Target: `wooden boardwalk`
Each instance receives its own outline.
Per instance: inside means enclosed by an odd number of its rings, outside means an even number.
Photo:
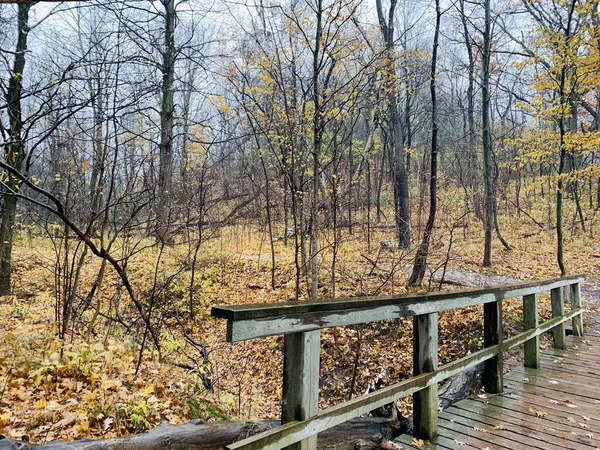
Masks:
[[[412,437],[405,435],[395,441],[403,448],[440,449],[472,449],[485,450],[508,449],[538,449],[547,450],[584,449],[600,450],[600,337],[588,336],[582,338],[569,336],[567,340],[567,350],[546,349],[541,354],[541,369],[517,368],[504,376],[504,392],[499,395],[489,395],[462,400],[439,414],[439,437],[432,443],[426,442],[420,447],[412,444]]]

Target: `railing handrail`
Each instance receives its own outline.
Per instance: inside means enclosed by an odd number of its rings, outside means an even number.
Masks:
[[[565,322],[573,320],[573,334],[581,337],[583,328],[580,286],[583,276],[575,275],[556,279],[520,283],[480,289],[466,289],[447,292],[325,301],[213,307],[213,316],[229,319],[227,337],[230,342],[272,335],[284,334],[284,363],[281,426],[227,446],[231,450],[269,449],[316,450],[316,434],[408,395],[414,395],[413,424],[415,437],[431,439],[437,435],[438,411],[437,383],[484,362],[483,382],[488,393],[500,393],[503,388],[503,353],[513,347],[524,344],[524,362],[526,367],[540,368],[539,337],[543,332],[552,331],[555,348],[565,348]],[[364,323],[398,317],[413,316],[413,377],[369,394],[320,411],[318,405],[320,329],[355,323]],[[438,312],[457,308],[484,304],[484,349],[438,367]],[[502,337],[502,300],[523,296],[523,318],[524,332],[506,339]],[[538,292],[551,292],[552,319],[540,324],[538,318]],[[571,303],[571,310],[567,315],[564,308],[565,292]]]
[[[360,297],[330,300],[305,301],[223,306],[214,306],[211,312],[212,316],[228,320],[227,342],[235,342],[262,337],[322,329],[432,313],[478,305],[537,293],[583,281],[583,275],[570,275],[562,278],[523,282],[485,288],[462,289],[442,292],[436,292],[376,297]]]

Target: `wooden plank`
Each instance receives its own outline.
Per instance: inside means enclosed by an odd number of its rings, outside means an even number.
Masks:
[[[425,450],[433,450],[454,449],[456,446],[455,441],[451,439],[442,436],[438,436],[433,442],[424,441],[421,447],[413,445],[413,436],[408,435],[404,434],[394,439],[393,442],[400,444],[402,444],[402,448],[408,447],[409,448]],[[463,448],[466,450],[481,450],[477,447],[474,447],[467,444]]]
[[[519,441],[526,444],[531,444],[530,439],[536,440],[539,442],[546,442],[550,441],[553,444],[547,444],[549,450],[554,443],[554,448],[566,448],[570,450],[589,450],[589,443],[583,443],[578,440],[578,435],[571,434],[571,431],[579,432],[582,429],[573,427],[567,431],[557,432],[546,426],[547,421],[542,418],[529,417],[521,418],[520,421],[510,421],[510,414],[506,411],[497,413],[495,417],[484,414],[480,412],[475,412],[455,407],[453,407],[447,410],[447,414],[455,421],[468,426],[470,425],[482,429],[486,432],[502,431],[501,435],[508,436],[513,435],[519,435],[524,436],[526,440],[519,438]],[[549,439],[549,436],[553,436],[558,439]]]
[[[459,430],[444,426],[440,427],[440,437],[444,437],[454,442],[453,449],[462,449],[463,447],[470,446],[480,449],[489,448],[495,450],[514,450],[515,446],[508,447],[495,442],[484,441]],[[449,422],[443,419],[439,424],[444,425]]]
[[[513,400],[506,394],[502,394],[502,396],[496,397],[486,404],[472,400],[467,399],[459,401],[454,407],[459,410],[464,410],[479,415],[497,419],[504,421],[508,429],[512,424],[517,425],[533,423],[531,422],[534,418],[529,410],[529,404],[517,398]],[[572,435],[573,425],[570,421],[565,421],[565,417],[561,415],[560,419],[556,419],[550,414],[544,418],[544,425],[540,428],[535,429],[562,439],[574,440],[580,443],[587,444],[593,444],[592,440],[584,435],[577,434]],[[546,404],[548,404],[547,400],[540,400]]]
[[[510,416],[518,417],[523,415],[532,419],[536,418],[535,410],[539,410],[547,413],[543,420],[552,423],[548,425],[564,431],[565,426],[573,425],[573,422],[568,421],[567,417],[579,417],[584,421],[581,417],[575,414],[568,414],[561,411],[557,411],[555,408],[551,408],[552,404],[545,400],[547,405],[542,411],[542,406],[530,400],[536,395],[524,397],[520,394],[505,394],[489,399],[488,403],[477,400],[473,400],[486,408],[494,406],[500,409],[500,417]]]
[[[320,357],[320,331],[310,331],[312,332],[290,334],[286,335],[284,341],[284,356],[281,424],[309,419],[318,412],[319,377]],[[288,450],[317,450],[317,436],[315,434],[285,448]]]
[[[415,316],[413,323],[413,372],[415,376],[425,373],[438,371],[438,312],[425,315]],[[413,394],[413,426],[414,436],[420,439],[432,440],[437,436],[438,408],[439,404],[437,383]]]
[[[529,369],[521,367],[511,371],[512,380],[519,377],[522,373],[522,377],[529,379],[529,383],[544,387],[548,386],[553,387],[558,390],[562,390],[567,389],[574,392],[585,392],[591,395],[597,395],[600,399],[600,386],[598,383],[598,379],[593,377],[574,374],[567,374],[564,372],[548,370],[543,370],[536,372],[532,372],[533,369]]]
[[[576,371],[585,372],[592,376],[596,376],[600,375],[600,358],[596,357],[592,357],[583,354],[579,354],[582,360],[567,357],[559,355],[545,356],[541,357],[541,367],[543,366],[547,368],[556,369],[563,369],[568,371],[572,368]]]
[[[506,377],[505,382],[508,389],[513,392],[520,393],[526,393],[543,397],[549,401],[552,400],[557,400],[564,393],[561,389],[549,384],[545,386],[528,383]],[[598,407],[594,402],[598,398],[588,391],[584,391],[576,389],[570,389],[569,392],[570,398],[564,400],[568,400],[574,404],[586,407],[591,406]],[[562,386],[563,390],[566,387]]]
[[[524,376],[529,378],[532,383],[538,381],[540,384],[548,382],[545,380],[554,380],[558,382],[549,384],[556,386],[562,383],[571,384],[583,390],[599,391],[598,392],[600,396],[600,387],[598,378],[590,375],[581,375],[573,373],[568,374],[563,371],[552,370],[550,369],[546,370],[534,371],[534,369],[519,367],[514,369],[511,373],[518,374],[522,373]]]
[[[514,425],[507,427],[505,422],[501,420],[494,420],[481,416],[476,416],[465,412],[455,411],[448,411],[440,414],[440,418],[444,418],[473,429],[475,435],[487,435],[493,438],[493,443],[498,438],[507,439],[522,444],[527,448],[542,448],[545,450],[561,450],[565,448],[573,450],[586,450],[584,446],[581,446],[574,443],[564,442],[552,442],[544,436],[533,429],[520,425]],[[538,428],[540,425],[541,420],[536,420]]]
[[[402,444],[402,448],[408,447],[409,448],[414,448],[424,450],[432,450],[453,449],[457,448],[456,441],[445,436],[437,436],[433,442],[422,441],[423,445],[421,446],[413,445],[413,436],[406,434],[402,435],[393,440],[396,443]],[[464,445],[460,446],[461,450],[481,450],[481,448],[470,445],[465,442]],[[499,447],[494,447],[495,449]]]
[[[564,316],[564,309],[563,290],[560,286],[551,290],[551,302],[552,316],[555,318]],[[565,349],[566,347],[566,332],[564,323],[563,323],[552,329],[553,340],[553,344],[554,348]]]
[[[212,316],[228,319],[227,340],[232,342],[261,337],[314,330],[403,317],[407,317],[495,302],[507,298],[513,298],[567,285],[577,282],[583,278],[575,276],[567,278],[536,283],[522,283],[490,289],[478,289],[391,297],[357,298],[311,302],[292,302],[267,305],[263,304],[228,306],[215,306],[212,310]]]
[[[579,399],[564,398],[560,393],[553,393],[546,396],[540,395],[539,391],[536,393],[525,390],[517,391],[508,394],[514,397],[513,401],[518,403],[525,408],[531,413],[531,408],[548,414],[544,419],[554,420],[560,423],[575,426],[579,423],[585,423],[586,429],[597,431],[600,425],[600,421],[598,417],[597,405],[593,405],[579,401]],[[566,417],[571,417],[575,421],[568,421]],[[582,418],[585,416],[588,420]]]
[[[471,443],[472,445],[477,443],[482,448],[489,447],[490,444],[494,444],[502,446],[502,447],[516,450],[519,449],[530,449],[531,447],[523,444],[513,439],[509,439],[505,437],[476,430],[471,426],[466,426],[456,422],[452,422],[444,418],[439,418],[440,434],[445,434],[449,431],[459,434],[467,442]],[[548,450],[543,447],[537,447],[543,450]],[[440,428],[446,428],[443,432]],[[460,437],[456,439],[460,441]]]
[[[524,312],[523,319],[524,330],[536,329],[539,325],[538,314],[538,294],[534,293],[523,297],[523,308]],[[526,367],[539,368],[540,363],[539,340],[539,336],[537,336],[524,343],[524,363]]]
[[[541,358],[540,368],[551,370],[555,370],[567,373],[572,373],[585,376],[598,378],[600,382],[600,360],[594,360],[592,361],[586,358],[586,361],[572,360],[563,358],[549,357],[545,356]]]
[[[581,308],[582,306],[580,286],[580,283],[576,283],[569,286],[570,292],[570,296],[571,308],[572,310]],[[581,314],[580,316],[574,317],[572,323],[573,336],[583,336],[583,317]]]
[[[583,275],[574,275],[561,278],[502,285],[497,287],[485,288],[463,289],[444,292],[429,292],[396,296],[366,297],[355,297],[331,300],[331,299],[298,302],[296,301],[266,304],[229,305],[221,305],[213,307],[212,312],[213,316],[235,321],[271,317],[275,317],[305,313],[313,313],[327,311],[339,311],[344,309],[369,308],[393,304],[404,303],[410,304],[423,302],[441,304],[438,302],[457,300],[467,297],[474,298],[489,294],[494,295],[494,301],[511,298],[515,298],[530,294],[548,291],[554,288],[570,285],[584,280]],[[428,312],[440,312],[435,309]]]
[[[492,303],[484,304],[484,346],[488,347],[496,345],[502,345],[502,301]],[[503,355],[500,351],[496,356],[485,361],[484,365],[483,382],[486,392],[495,394],[502,392],[503,385],[502,381],[503,373]]]

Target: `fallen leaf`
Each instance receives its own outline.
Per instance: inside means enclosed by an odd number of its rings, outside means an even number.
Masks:
[[[529,408],[529,411],[534,414],[538,417],[546,417],[547,415],[547,413],[543,411],[539,411],[534,409],[535,408]]]
[[[412,445],[418,448],[422,448],[424,445],[424,441],[420,439],[413,438],[411,442],[411,446]]]
[[[103,431],[106,432],[110,427],[114,421],[115,420],[111,417],[107,417],[103,422]]]

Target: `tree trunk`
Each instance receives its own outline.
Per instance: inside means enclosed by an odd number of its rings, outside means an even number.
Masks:
[[[567,272],[564,260],[563,235],[563,197],[564,183],[562,177],[565,169],[567,153],[566,154],[565,139],[567,123],[567,118],[565,114],[565,107],[568,101],[566,93],[567,66],[564,63],[561,68],[559,89],[560,103],[560,108],[559,133],[560,137],[559,148],[560,154],[559,158],[558,181],[556,196],[556,215],[557,237],[557,262],[562,276],[566,276]],[[572,0],[569,9],[565,32],[565,39],[567,48],[571,35],[571,23],[576,4],[576,0]]]
[[[20,171],[25,160],[25,151],[22,133],[23,126],[21,102],[23,87],[23,76],[26,60],[27,42],[29,31],[28,21],[30,4],[18,4],[18,35],[14,63],[6,95],[6,99],[10,128],[9,142],[4,144],[5,157],[8,164]],[[17,198],[5,191],[4,207],[0,224],[0,295],[10,294],[11,282],[12,250],[17,204]],[[8,174],[7,190],[15,192],[19,190],[21,181],[12,174]]]
[[[490,0],[484,0],[485,20],[483,40],[482,87],[482,121],[484,172],[485,190],[485,232],[483,266],[489,268],[492,264],[492,237],[494,226],[494,213],[492,151],[490,112],[489,72],[491,45],[491,21]]]
[[[318,275],[319,233],[319,216],[318,218],[319,196],[320,158],[322,147],[323,125],[323,120],[321,108],[321,93],[319,76],[320,72],[321,45],[322,35],[322,0],[317,0],[315,41],[313,53],[313,72],[312,76],[314,109],[313,124],[313,163],[312,186],[311,211],[311,299],[315,301],[318,297],[318,289],[319,279]]]
[[[391,0],[387,20],[383,13],[382,0],[377,0],[376,5],[378,17],[385,44],[386,71],[385,75],[386,84],[389,138],[394,154],[394,193],[395,219],[398,235],[398,244],[401,249],[410,246],[409,201],[408,178],[406,170],[406,154],[404,146],[404,137],[400,115],[398,111],[398,102],[399,96],[398,92],[394,49],[395,45],[394,34],[394,17],[397,0]]]
[[[162,54],[163,61],[161,69],[162,75],[162,95],[160,119],[161,123],[161,132],[159,158],[158,201],[157,214],[157,237],[163,242],[169,242],[171,238],[172,221],[170,207],[172,200],[173,150],[174,99],[174,79],[176,52],[175,45],[175,23],[176,17],[175,0],[163,0],[165,25],[164,31],[165,35],[164,48]]]
[[[432,115],[432,119],[430,185],[430,206],[428,219],[425,228],[422,240],[415,257],[412,273],[407,284],[410,287],[420,286],[424,277],[427,261],[430,240],[434,225],[437,207],[437,173],[438,133],[437,110],[436,83],[436,71],[441,15],[440,5],[439,0],[436,0],[436,20],[431,65],[430,84]]]
[[[461,17],[463,28],[464,37],[469,63],[469,68],[467,94],[467,122],[468,144],[468,152],[467,159],[468,169],[467,174],[469,186],[471,190],[473,208],[475,215],[478,219],[483,220],[483,214],[481,210],[481,203],[479,191],[479,179],[477,167],[477,153],[475,145],[476,134],[475,133],[475,116],[474,112],[475,102],[474,94],[475,76],[475,58],[473,52],[473,41],[470,36],[468,28],[468,23],[464,7],[465,0],[461,0],[460,5]]]

